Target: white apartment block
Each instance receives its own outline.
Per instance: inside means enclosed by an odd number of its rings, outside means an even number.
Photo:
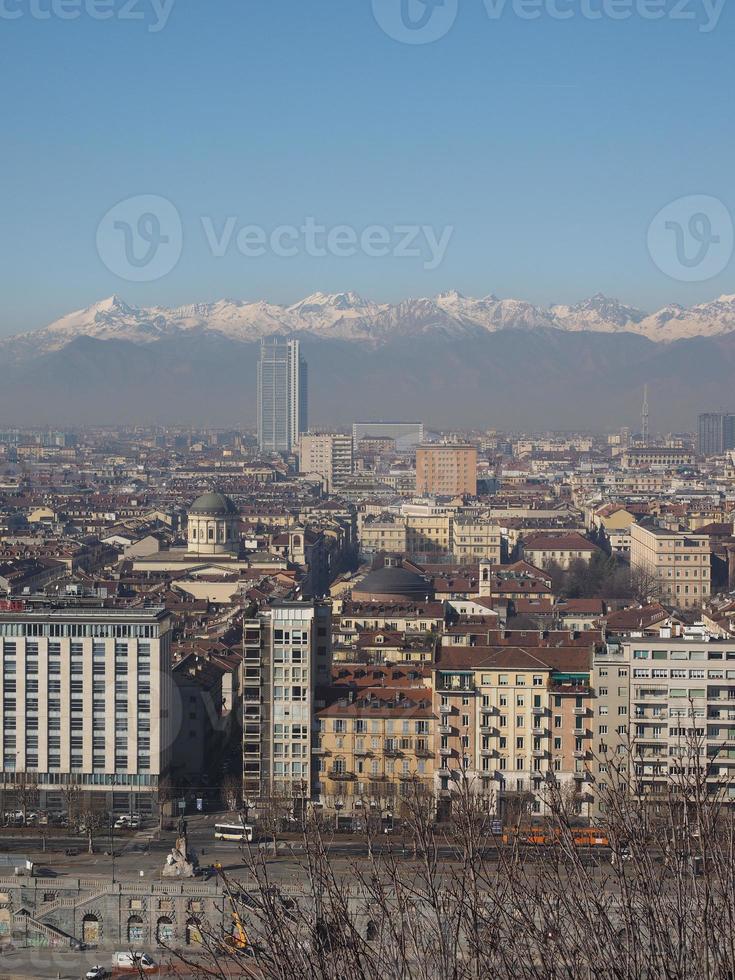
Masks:
[[[594,743],[598,789],[605,789],[613,765],[624,760],[632,769],[631,776],[638,791],[647,794],[666,792],[684,778],[705,774],[709,790],[723,793],[727,800],[735,801],[735,641],[686,636],[638,637],[608,644],[606,649],[595,656],[594,676],[597,692]]]
[[[633,524],[630,529],[631,537],[631,570],[637,570],[650,576],[653,593],[651,598],[658,599],[666,605],[684,609],[701,607],[708,599],[711,593],[710,565],[711,561],[709,535],[667,529],[656,526]]]
[[[310,433],[301,435],[299,445],[299,469],[301,474],[307,477],[318,477],[328,492],[342,485],[353,473],[353,442],[351,436],[337,433],[326,433],[314,434]]]
[[[243,762],[243,797],[250,807],[265,809],[274,798],[286,798],[306,801],[312,797],[312,731],[315,712],[315,689],[318,684],[328,685],[330,679],[331,613],[328,605],[309,602],[285,602],[271,606],[257,617],[244,622]]]
[[[3,693],[0,729],[2,764],[0,791],[9,805],[21,786],[33,788],[32,808],[61,812],[66,811],[71,787],[76,789],[82,806],[118,812],[152,812],[156,807],[160,777],[167,775],[178,720],[174,708],[170,667],[170,617],[164,608],[114,608],[72,606],[0,613],[0,683]]]

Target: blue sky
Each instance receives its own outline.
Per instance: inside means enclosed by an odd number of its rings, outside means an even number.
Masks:
[[[681,197],[709,194],[735,213],[733,122],[735,11],[727,4],[715,29],[704,33],[704,0],[683,0],[696,20],[645,20],[635,8],[627,20],[590,20],[579,13],[580,0],[565,0],[576,12],[573,18],[524,20],[511,9],[492,21],[482,0],[460,0],[454,25],[435,43],[408,45],[390,38],[377,23],[370,0],[176,0],[161,31],[150,0],[135,0],[144,20],[123,19],[122,0],[110,0],[117,16],[102,22],[83,9],[77,19],[37,19],[28,0],[0,0],[0,8],[23,16],[0,19],[0,70],[3,82],[0,257],[0,333],[29,329],[116,292],[131,303],[172,305],[228,297],[290,303],[313,291],[353,290],[382,301],[456,288],[471,295],[517,296],[541,303],[576,301],[599,290],[650,310],[672,301],[693,304],[735,290],[734,261],[708,282],[684,283],[667,277],[652,261],[645,242],[648,225],[660,208]],[[433,270],[417,257],[313,255],[247,257],[231,246],[223,256],[212,255],[200,219],[263,227],[300,226],[309,215],[326,227],[425,225],[453,229],[447,252]],[[171,272],[152,282],[126,282],[103,264],[96,245],[97,224],[115,203],[138,195],[159,195],[174,203],[183,227],[183,253]],[[671,11],[676,0],[659,0]]]

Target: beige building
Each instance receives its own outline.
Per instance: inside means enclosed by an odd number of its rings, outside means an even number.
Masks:
[[[591,799],[587,789],[591,779],[591,727],[593,696],[590,684],[591,650],[586,648],[450,647],[441,650],[434,668],[434,702],[439,721],[438,756],[435,781],[440,809],[446,817],[454,786],[464,773],[478,793],[487,800],[488,809],[505,819],[510,816],[514,802],[526,801],[534,815],[544,813],[547,783],[551,779],[569,788],[580,814],[587,815]]]
[[[475,446],[456,444],[425,444],[416,449],[416,490],[420,494],[447,496],[477,496],[477,450]]]
[[[499,526],[486,518],[457,516],[453,519],[452,532],[452,553],[459,562],[475,562],[479,560],[488,560],[495,564],[501,564],[501,530]]]
[[[659,599],[665,604],[683,609],[695,608],[704,604],[711,594],[710,564],[711,560],[709,535],[665,529],[654,525],[633,524],[631,528],[631,569],[650,577],[651,591],[650,598]]]
[[[111,811],[151,813],[156,807],[160,780],[170,769],[172,745],[181,720],[180,705],[175,704],[170,668],[170,617],[164,608],[114,608],[69,606],[0,613],[0,683],[3,689],[2,720],[0,727],[3,766],[0,784],[7,800],[19,786],[33,787],[33,800],[26,801],[28,809],[67,810],[72,789],[80,795],[79,806]]]
[[[436,716],[432,708],[432,695],[430,689],[419,686],[394,688],[385,687],[360,690],[354,700],[346,698],[318,711],[319,736],[315,741],[313,751],[317,758],[319,801],[329,810],[349,816],[379,812],[400,817],[402,798],[432,794],[434,779]]]
[[[327,492],[343,484],[353,473],[353,441],[350,435],[335,433],[327,433],[313,434],[301,435],[299,446],[300,474],[307,477],[318,477]]]

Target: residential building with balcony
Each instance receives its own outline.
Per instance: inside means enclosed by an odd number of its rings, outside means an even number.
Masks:
[[[318,776],[318,798],[326,810],[349,816],[379,811],[399,817],[408,799],[433,794],[437,726],[438,720],[432,706],[431,691],[418,681],[415,687],[374,687],[360,690],[318,711],[317,718],[319,729],[313,748]]]
[[[273,799],[294,799],[294,806],[303,807],[313,796],[312,758],[312,730],[315,707],[315,686],[329,683],[331,663],[331,611],[326,603],[297,601],[273,603],[255,618],[245,620],[243,627],[243,799],[257,812],[267,809]]]
[[[485,799],[488,809],[504,820],[518,807],[529,815],[546,813],[549,783],[567,784],[582,816],[587,813],[590,801],[586,787],[590,780],[593,693],[590,684],[592,644],[582,647],[443,647],[433,667],[434,708],[440,718],[435,783],[439,812],[448,818],[453,794],[459,781],[467,779],[475,792]]]
[[[603,795],[619,772],[627,777],[635,793],[653,797],[676,791],[679,785],[693,778],[703,778],[709,792],[729,802],[735,802],[735,642],[691,634],[672,636],[672,630],[662,630],[659,637],[641,636],[612,641],[596,653],[593,678],[598,692],[595,716],[595,738],[597,794]]]

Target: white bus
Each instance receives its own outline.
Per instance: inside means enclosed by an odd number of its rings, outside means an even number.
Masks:
[[[215,825],[214,832],[215,839],[222,840],[247,841],[252,843],[253,837],[253,826],[238,824],[227,824],[221,823]]]

